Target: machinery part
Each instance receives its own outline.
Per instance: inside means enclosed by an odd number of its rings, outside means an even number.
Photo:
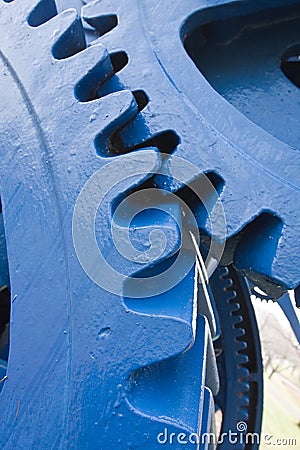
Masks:
[[[297,339],[299,344],[300,344],[300,324],[299,319],[295,311],[292,300],[290,297],[289,293],[286,293],[285,295],[280,298],[278,302],[281,308],[289,322],[296,338]]]
[[[300,344],[300,325],[298,317],[295,311],[296,306],[297,308],[297,303],[295,302],[296,298],[296,291],[290,292],[285,294],[279,299],[277,301],[282,310],[290,324],[295,336]],[[270,301],[274,301],[272,298],[252,284],[250,282],[250,286],[252,294],[259,297],[263,300]]]
[[[142,90],[125,91],[116,73],[126,64],[126,55],[118,50],[109,54],[100,43],[87,48],[81,22],[73,9],[57,15],[53,1],[15,0],[1,3],[0,25],[5,34],[1,44],[1,70],[0,83],[1,101],[8,107],[1,111],[1,148],[4,149],[1,168],[1,195],[10,274],[12,306],[11,317],[10,355],[0,400],[3,413],[0,428],[0,448],[61,448],[100,449],[161,448],[156,436],[167,426],[170,433],[200,434],[213,428],[213,396],[219,387],[210,329],[205,317],[197,315],[197,286],[194,267],[169,291],[150,299],[144,297],[138,306],[129,298],[103,290],[86,275],[76,257],[72,236],[73,211],[81,189],[94,173],[116,159],[122,163],[118,173],[121,180],[106,194],[96,219],[96,236],[111,263],[119,266],[128,278],[140,271],[161,271],[178,252],[180,241],[176,236],[177,228],[163,216],[145,214],[135,228],[136,242],[146,251],[145,233],[155,229],[158,218],[160,229],[174,236],[154,264],[130,261],[115,251],[110,230],[114,205],[134,189],[139,189],[162,164],[157,146],[166,146],[171,139],[176,144],[176,134],[166,131],[136,150],[136,159],[113,151],[113,140],[120,130],[138,114],[148,100]],[[143,170],[128,178],[127,170],[137,163],[143,163]],[[100,98],[94,98],[100,85],[105,90]],[[87,199],[86,214],[90,213],[92,195]],[[30,59],[32,70],[26,68]]]
[[[158,146],[166,153],[173,153],[186,159],[199,167],[202,172],[214,174],[226,213],[229,237],[223,263],[228,264],[233,261],[239,269],[275,298],[279,298],[287,288],[295,288],[299,283],[299,253],[293,243],[298,241],[299,219],[296,207],[299,189],[298,183],[299,152],[291,146],[277,139],[267,131],[256,125],[233,107],[211,87],[185,51],[194,32],[204,24],[214,29],[214,20],[220,20],[223,29],[231,17],[236,18],[234,31],[239,34],[240,27],[246,22],[256,27],[253,17],[263,17],[264,22],[276,22],[282,12],[293,21],[298,21],[299,1],[266,1],[262,3],[229,1],[208,3],[195,1],[177,2],[170,8],[168,2],[157,2],[153,0],[142,5],[137,1],[132,3],[129,15],[126,2],[101,1],[89,3],[83,10],[83,16],[87,23],[97,28],[100,35],[104,17],[115,15],[119,24],[98,39],[113,53],[123,47],[130,56],[129,62],[122,70],[122,81],[125,86],[138,87],[146,92],[149,101],[140,115],[123,128],[113,142],[116,152],[137,148],[168,129],[174,133]],[[171,156],[165,162],[166,178],[160,177],[155,181],[165,188],[177,191],[180,187],[175,180],[176,163]],[[132,37],[133,30],[139,37],[139,49]],[[201,223],[202,230],[209,235],[209,224]],[[295,87],[291,84],[290,88],[295,103]],[[283,80],[289,82],[278,67]],[[106,91],[99,87],[98,96]],[[292,129],[293,135],[297,137],[297,129]],[[258,27],[264,26],[259,20]],[[164,33],[160,32],[163,23]],[[177,38],[180,33],[182,42]],[[296,36],[290,36],[293,42]],[[175,132],[179,139],[174,139]]]
[[[170,432],[203,433],[211,427],[212,392],[216,394],[218,384],[211,345],[212,326],[199,314],[195,327],[196,308],[193,270],[187,274],[177,287],[150,303],[146,297],[138,306],[132,299],[109,294],[91,283],[80,267],[72,246],[72,215],[78,194],[88,179],[111,159],[122,158],[125,172],[128,160],[122,153],[137,152],[137,162],[143,150],[148,176],[124,179],[120,170],[120,183],[105,201],[97,225],[98,239],[128,277],[138,274],[140,267],[116,256],[108,236],[114,200],[150,181],[150,175],[164,163],[165,175],[157,177],[153,183],[186,197],[185,183],[200,182],[186,176],[183,184],[177,185],[175,158],[160,158],[158,152],[181,155],[198,166],[222,195],[228,219],[229,237],[224,262],[231,262],[276,295],[299,282],[297,258],[293,245],[296,239],[297,216],[284,200],[294,201],[297,190],[293,184],[298,172],[287,161],[296,161],[297,153],[247,121],[223,101],[215,119],[212,104],[218,109],[221,101],[192,64],[178,38],[179,29],[183,39],[191,30],[185,19],[199,9],[199,2],[179,2],[172,8],[161,2],[132,3],[129,11],[126,2],[103,1],[87,5],[83,12],[90,38],[100,37],[87,48],[81,22],[72,9],[58,15],[53,1],[15,0],[1,4],[1,26],[5,32],[1,48],[1,98],[9,107],[2,117],[1,147],[6,149],[1,170],[1,192],[10,265],[16,270],[11,274],[12,294],[12,335],[8,374],[0,400],[5,413],[0,435],[2,448],[29,447],[70,447],[74,441],[79,448],[98,448],[103,442],[106,448],[139,448],[150,444],[150,448],[160,447],[153,439],[166,423]],[[174,239],[154,267],[146,264],[143,271],[159,271],[178,250],[178,239]],[[211,232],[198,201],[192,206],[204,233]],[[262,142],[262,149],[276,148],[277,164],[286,168],[283,174],[257,146]],[[248,239],[252,242],[259,226],[261,232],[252,249],[247,247]],[[235,129],[228,131],[228,123],[221,123],[236,117]],[[143,245],[145,233],[139,229],[137,241]],[[249,197],[253,183],[260,194]],[[278,6],[281,2],[265,2],[268,7]],[[161,228],[169,230],[169,222],[161,222]],[[132,32],[139,38],[141,45],[137,47]],[[26,69],[28,60],[32,61],[32,72]],[[163,396],[167,382],[169,398]],[[147,222],[150,233],[155,224]],[[168,31],[161,33],[162,22]],[[217,8],[206,8],[210,12],[215,13]],[[21,46],[15,45],[16,34]]]
[[[245,423],[245,432],[260,434],[261,428],[263,393],[263,376],[261,352],[259,334],[254,312],[250,298],[250,292],[245,279],[238,274],[234,268],[231,266],[227,268],[218,268],[211,279],[211,287],[216,306],[221,332],[220,337],[214,342],[220,379],[220,390],[215,399],[217,405],[221,408],[223,417],[221,433],[227,433],[227,437],[219,444],[218,449],[228,449],[228,431],[238,432],[238,423]],[[234,445],[236,449],[253,449],[258,448],[258,442],[249,442],[245,440]]]

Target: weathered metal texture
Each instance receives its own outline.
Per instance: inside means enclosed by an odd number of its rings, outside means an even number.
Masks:
[[[72,240],[72,217],[78,195],[92,175],[115,159],[121,162],[111,179],[119,175],[121,181],[106,197],[96,218],[97,243],[106,251],[109,261],[129,277],[142,270],[151,273],[153,266],[130,260],[116,252],[110,230],[114,204],[133,189],[137,189],[163,167],[164,174],[156,177],[155,183],[167,191],[180,191],[173,158],[160,158],[160,152],[181,156],[207,174],[221,195],[227,219],[228,237],[223,263],[234,263],[239,269],[276,296],[299,283],[299,253],[296,249],[299,217],[297,209],[298,151],[252,122],[220,96],[200,72],[184,48],[185,38],[204,23],[239,16],[298,2],[211,2],[191,0],[186,2],[130,1],[103,1],[91,3],[84,8],[85,30],[73,9],[58,15],[52,0],[15,0],[1,3],[0,25],[2,30],[0,92],[2,102],[0,145],[2,150],[1,191],[12,295],[10,358],[1,398],[0,444],[4,448],[119,448],[162,448],[156,438],[167,426],[169,433],[206,433],[213,424],[212,395],[217,393],[218,385],[211,334],[215,332],[212,317],[208,322],[197,310],[197,301],[210,302],[200,289],[192,268],[175,287],[153,299],[133,299],[104,291],[87,276],[78,261]],[[173,220],[159,214],[160,227],[170,238],[156,266],[163,264],[180,249],[180,230]],[[157,226],[158,212],[149,221],[146,215],[136,227],[134,242],[145,250],[145,239]],[[144,173],[124,180],[124,172],[140,163]],[[210,226],[200,221],[203,233],[209,234]],[[92,196],[85,207],[88,215],[94,200]],[[193,181],[184,173],[185,184]],[[58,7],[64,8],[66,2],[58,1]],[[195,215],[202,206],[195,204]],[[171,448],[182,448],[176,441]],[[87,49],[85,39],[93,43]],[[180,212],[173,212],[180,222]],[[135,156],[121,155],[133,151]]]
[[[299,239],[299,216],[298,212],[299,194],[299,152],[295,146],[299,140],[299,129],[292,126],[298,119],[297,88],[288,80],[280,69],[280,59],[289,42],[293,44],[299,32],[298,20],[299,1],[293,1],[220,1],[209,2],[204,1],[172,2],[157,2],[153,0],[142,4],[137,1],[131,3],[131,14],[127,15],[127,6],[122,2],[103,1],[87,5],[82,14],[90,24],[97,25],[97,17],[115,14],[118,18],[118,26],[99,39],[111,52],[126,48],[131,60],[122,70],[122,81],[125,86],[144,88],[150,100],[144,110],[120,132],[123,149],[133,147],[165,130],[174,130],[179,137],[179,145],[174,149],[171,141],[165,150],[190,161],[204,172],[217,174],[222,190],[222,199],[227,221],[228,243],[223,263],[234,262],[236,266],[274,296],[279,297],[287,287],[294,288],[299,284],[299,257],[295,244]],[[236,60],[230,50],[244,23],[254,23],[251,39],[245,45],[251,44],[251,57]],[[201,27],[210,33],[203,37],[203,49],[197,41],[194,58],[196,63],[200,59],[199,67],[208,70],[208,82],[183,47],[196,29],[201,35]],[[290,18],[288,32],[277,34],[276,48],[270,52],[270,35],[279,17],[279,22]],[[230,54],[230,68],[224,66],[217,51]],[[161,178],[160,185],[175,190],[179,185]],[[174,175],[171,157],[165,164],[167,174]],[[265,109],[265,115],[257,102],[267,103]],[[235,77],[229,80],[228,70],[234,71]],[[235,25],[229,32],[226,27],[227,22]],[[274,60],[274,51],[278,51],[277,66]],[[139,35],[139,46],[132,36]],[[261,66],[254,61],[259,59],[265,63]],[[255,32],[257,22],[259,31]],[[288,107],[281,109],[288,102]],[[209,224],[205,231],[209,232]]]
[[[9,264],[12,302],[10,352],[7,373],[0,399],[1,405],[0,444],[2,448],[125,448],[161,448],[155,437],[167,425],[170,432],[198,433],[214,419],[207,414],[201,429],[205,387],[217,393],[218,385],[209,327],[204,317],[197,317],[197,288],[193,269],[185,275],[180,283],[160,298],[167,307],[162,312],[159,299],[149,306],[146,298],[141,312],[130,309],[122,297],[103,290],[85,274],[76,256],[72,238],[72,217],[78,195],[87,180],[97,171],[115,159],[122,160],[118,174],[122,183],[115,185],[105,198],[96,221],[97,241],[127,277],[149,266],[115,255],[110,230],[113,202],[141,184],[160,167],[161,159],[157,149],[144,149],[133,156],[109,154],[107,140],[138,114],[138,105],[131,91],[123,90],[89,101],[89,95],[99,85],[119,84],[110,56],[100,43],[85,49],[85,39],[80,20],[73,9],[56,16],[53,2],[46,0],[37,5],[34,0],[16,1],[1,4],[0,24],[3,35],[1,42],[1,103],[7,106],[1,109],[1,195]],[[181,243],[178,229],[169,218],[160,215],[159,226],[170,238],[158,264],[176,252]],[[136,228],[136,242],[145,247],[145,233],[153,231],[152,218],[148,224]],[[124,179],[124,173],[142,163],[144,174]],[[92,196],[85,205],[87,215],[93,200]],[[168,378],[168,392],[165,391],[165,374]],[[210,376],[206,378],[206,367],[210,367]],[[168,393],[168,402],[162,396]]]

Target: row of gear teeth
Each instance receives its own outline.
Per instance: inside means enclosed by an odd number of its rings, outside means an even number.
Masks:
[[[234,361],[238,370],[237,382],[235,387],[237,399],[237,404],[238,412],[237,416],[238,420],[247,422],[249,417],[248,406],[249,408],[249,396],[248,394],[250,389],[249,382],[249,371],[246,365],[249,359],[247,355],[247,344],[244,338],[246,331],[243,327],[243,317],[240,313],[240,305],[237,293],[234,287],[234,283],[230,275],[228,267],[222,269],[220,279],[224,281],[224,300],[227,304],[228,316],[228,323],[231,329],[226,332],[231,335],[233,342],[234,340],[232,358]]]
[[[49,205],[44,202],[43,222],[32,212],[24,229],[28,234],[31,226],[36,230],[36,235],[44,236],[34,263],[38,266],[33,275],[37,278],[45,262],[38,260],[44,255],[56,259],[47,275],[52,281],[53,302],[49,297],[47,308],[47,321],[52,324],[51,337],[45,336],[46,330],[38,324],[44,355],[53,355],[53,349],[59,348],[55,361],[33,359],[30,363],[25,358],[37,343],[22,337],[22,353],[17,347],[11,361],[16,353],[20,360],[19,380],[33,380],[17,410],[18,421],[10,420],[10,425],[0,432],[3,447],[17,442],[31,442],[32,434],[47,411],[41,404],[47,398],[47,407],[58,414],[50,419],[63,428],[67,440],[72,438],[72,431],[80,429],[81,444],[100,433],[99,421],[103,420],[102,438],[105,443],[130,448],[143,445],[162,431],[162,424],[168,423],[171,431],[199,431],[200,426],[210,427],[212,419],[212,393],[216,394],[218,382],[210,377],[213,372],[217,378],[209,328],[204,317],[199,316],[195,327],[194,275],[190,273],[171,295],[181,302],[178,315],[147,314],[127,309],[113,297],[99,292],[98,287],[90,283],[84,292],[81,282],[82,270],[74,256],[69,254],[72,245],[70,228],[73,207],[81,186],[101,167],[108,163],[108,157],[122,158],[111,152],[111,138],[137,115],[141,106],[136,101],[146,102],[140,90],[132,92],[122,89],[114,76],[122,66],[122,53],[112,58],[99,42],[87,48],[82,23],[73,9],[57,14],[52,0],[26,0],[3,3],[0,24],[6,31],[2,45],[5,49],[2,58],[6,70],[17,83],[16,95],[21,96],[34,125],[38,142],[31,142],[30,159],[36,147],[35,159],[34,174],[29,171],[22,182],[32,190],[28,194],[24,188],[22,195],[30,207],[31,192],[39,187],[42,192],[51,192]],[[15,249],[15,258],[20,264],[23,280],[13,274],[13,292],[22,292],[24,304],[34,312],[38,306],[30,258],[22,262],[22,249]],[[7,417],[15,416],[16,399],[22,396],[22,383],[16,384],[12,393],[14,373],[10,373],[2,401],[8,404]],[[149,173],[158,169],[161,162],[156,150],[149,150]],[[103,351],[107,358],[109,377],[103,375],[99,347],[104,348],[108,341],[111,349]],[[79,358],[71,358],[68,352],[75,350],[82,356],[86,354],[85,345],[93,346],[88,355],[89,364],[83,365]],[[96,321],[99,316],[109,324],[103,329],[113,331],[99,336]],[[109,227],[112,198],[107,198],[107,215],[102,218],[104,229]],[[129,276],[136,272],[139,265],[129,264],[124,257],[124,272]],[[125,192],[145,181],[141,176],[121,187]],[[93,397],[95,382],[108,405],[104,405]],[[52,382],[68,379],[67,385],[61,384],[54,396]],[[18,38],[22,44],[21,52],[10,33],[18,29]],[[81,410],[78,418],[65,409],[73,405]],[[3,209],[13,194],[3,189]],[[7,217],[8,242],[12,233],[12,219]],[[57,223],[57,244],[49,238]],[[19,323],[16,315],[14,341],[18,341]],[[31,416],[32,401],[42,414]],[[37,236],[27,238],[27,247],[33,247]],[[61,430],[55,429],[55,440],[58,448]],[[105,84],[112,80],[112,92],[105,91]],[[72,280],[72,291],[65,287],[65,280]],[[158,145],[163,139],[152,140],[151,135],[147,142]],[[205,386],[207,370],[209,370],[211,385]],[[83,388],[85,403],[77,403]],[[141,146],[132,145],[131,149],[138,150],[145,147],[145,139]],[[27,71],[28,58],[32,58],[32,70]],[[203,397],[210,406],[209,411],[204,410]],[[11,314],[14,318],[19,306],[17,302]],[[30,415],[31,429],[24,425]],[[59,411],[52,406],[54,400],[59,403]],[[43,187],[36,185],[37,180],[43,180]],[[133,433],[124,437],[129,426]],[[51,423],[44,420],[52,434]],[[17,183],[18,169],[12,183]],[[45,227],[51,231],[44,237]],[[69,323],[72,310],[75,315]],[[123,334],[124,327],[131,332]],[[169,381],[167,392],[164,382]],[[63,224],[65,232],[59,233]],[[94,143],[99,159],[95,156]],[[149,394],[149,401],[142,400]]]

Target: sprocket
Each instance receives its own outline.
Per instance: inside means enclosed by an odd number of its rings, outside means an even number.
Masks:
[[[218,268],[211,279],[211,287],[215,301],[220,328],[220,337],[213,343],[217,356],[218,369],[220,378],[220,391],[214,400],[222,412],[222,422],[221,433],[227,433],[224,442],[220,443],[218,449],[228,448],[228,431],[238,432],[240,423],[245,424],[244,432],[259,435],[261,430],[263,386],[263,376],[261,352],[259,334],[253,308],[250,297],[250,291],[244,278],[239,275],[232,266],[225,268]],[[246,445],[246,438],[241,442],[235,443],[235,448],[244,449]],[[258,448],[258,440],[252,443],[251,449]]]

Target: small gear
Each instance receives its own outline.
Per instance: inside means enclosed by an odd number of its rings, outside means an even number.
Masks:
[[[211,286],[216,307],[221,333],[220,337],[214,342],[220,379],[220,391],[215,398],[216,404],[220,407],[223,414],[223,419],[221,433],[236,432],[238,423],[245,422],[248,433],[260,433],[262,409],[262,391],[263,387],[262,374],[262,364],[259,335],[254,313],[250,298],[250,293],[246,282],[235,270],[232,266],[225,268],[218,268],[211,279]],[[238,444],[235,448],[241,449],[248,448],[245,441]],[[228,443],[225,439],[224,443],[220,443],[218,448],[226,450]],[[257,448],[254,442],[252,449]]]

